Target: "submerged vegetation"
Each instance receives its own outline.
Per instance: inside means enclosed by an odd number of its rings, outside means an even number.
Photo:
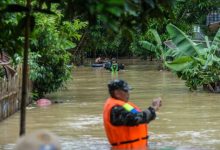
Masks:
[[[176,46],[174,50],[173,55],[174,60],[170,62],[168,61],[165,63],[167,67],[174,71],[181,79],[186,80],[186,85],[192,90],[197,90],[198,87],[202,85],[206,89],[212,92],[220,92],[220,52],[220,47],[219,49],[220,41],[220,29],[216,34],[212,42],[209,41],[208,37],[204,38],[206,39],[205,44],[197,43],[193,42],[186,34],[175,26],[170,23],[167,27],[168,32],[170,35],[172,40]]]

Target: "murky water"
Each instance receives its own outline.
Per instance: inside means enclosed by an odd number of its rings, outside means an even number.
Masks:
[[[211,94],[200,91],[191,93],[184,85],[184,82],[176,78],[172,73],[165,71],[157,71],[155,65],[143,62],[132,60],[124,64],[129,64],[124,71],[119,72],[118,77],[127,81],[133,88],[130,94],[130,99],[143,109],[147,108],[151,103],[152,99],[156,97],[161,96],[163,100],[163,106],[159,112],[156,120],[150,123],[150,149],[155,150],[166,150],[170,149],[183,150],[202,150],[216,150],[220,149],[220,99],[218,94]],[[89,67],[79,67],[74,70],[73,75],[73,79],[69,81],[67,87],[56,93],[50,95],[50,99],[64,101],[63,103],[52,105],[46,108],[33,107],[29,107],[27,111],[27,133],[37,129],[48,129],[60,136],[64,150],[72,150],[76,149],[89,150],[109,150],[110,148],[104,133],[102,122],[102,108],[105,100],[108,96],[106,84],[114,77],[107,71],[103,69],[96,69]],[[19,113],[16,114],[0,123],[0,149],[5,150],[13,149],[14,143],[18,137],[19,129]]]

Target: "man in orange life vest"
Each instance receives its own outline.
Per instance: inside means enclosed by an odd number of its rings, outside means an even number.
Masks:
[[[103,116],[105,131],[110,144],[112,145],[112,149],[141,150],[147,150],[148,140],[148,123],[156,118],[156,111],[158,111],[162,104],[161,102],[161,98],[156,98],[158,99],[153,100],[152,106],[142,112],[134,103],[128,102],[129,96],[129,90],[131,90],[130,86],[126,82],[122,80],[112,80],[108,85],[110,96],[107,100],[104,106]]]

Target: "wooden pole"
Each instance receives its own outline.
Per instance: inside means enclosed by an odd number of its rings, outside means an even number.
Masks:
[[[30,14],[31,4],[31,0],[27,0],[26,7],[30,9],[28,10],[30,11],[26,12],[26,18],[27,18],[25,30],[25,40],[24,47],[23,60],[22,77],[22,89],[21,104],[20,121],[20,136],[24,134],[25,134],[26,122],[26,104],[28,96],[28,77],[29,79],[28,70],[28,61],[29,43],[30,25]]]

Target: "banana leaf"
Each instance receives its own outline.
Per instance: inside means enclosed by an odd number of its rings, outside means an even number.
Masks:
[[[205,41],[208,48],[211,48],[209,41],[208,36],[205,36]]]
[[[213,55],[211,54],[212,55],[208,55],[205,65],[204,64],[203,69],[207,69],[209,67],[207,66],[212,66],[213,62]]]
[[[162,46],[160,45],[155,45],[147,41],[139,41],[140,45],[147,50],[155,53],[157,59],[159,59],[161,57],[162,50]],[[162,56],[163,58],[164,56],[165,55]]]
[[[170,49],[167,50],[167,51],[163,53],[165,58],[168,56],[170,56],[175,57],[176,55],[176,50]]]
[[[220,58],[214,55],[212,59],[214,60],[212,61],[219,63],[220,65]]]
[[[212,49],[215,49],[215,47],[219,48],[218,51],[220,51],[220,29],[219,29],[215,36],[211,46]]]
[[[177,71],[182,71],[187,68],[191,66],[194,60],[189,56],[182,56],[184,57],[177,58],[173,61],[171,62],[167,62],[166,60],[165,65],[172,70]]]
[[[166,28],[167,28],[168,33],[169,33],[172,40],[175,45],[176,45],[178,54],[176,55],[179,56],[195,56],[196,54],[199,55],[199,50],[196,46],[196,45],[192,40],[188,38],[186,34],[178,28],[172,24],[168,24]]]
[[[201,65],[205,65],[206,64],[206,60],[200,57],[193,57],[194,60],[198,61]]]
[[[200,43],[198,44],[196,44],[195,47],[199,50],[197,55],[195,56],[199,56],[198,57],[202,55],[207,55],[207,54],[210,50],[212,48],[205,48],[208,46],[204,46],[204,44]],[[205,44],[205,45],[206,45],[207,44]]]
[[[156,41],[158,45],[162,45],[162,42],[160,37],[157,31],[153,29],[150,29],[150,33],[151,31],[155,39],[155,41]]]
[[[139,43],[140,43],[142,47],[146,49],[154,52],[154,50],[155,52],[157,48],[158,47],[153,44],[147,41],[139,41]]]

